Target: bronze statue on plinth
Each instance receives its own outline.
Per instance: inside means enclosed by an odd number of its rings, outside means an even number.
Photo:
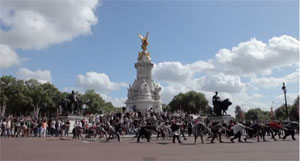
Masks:
[[[60,104],[62,107],[62,116],[75,115],[79,115],[81,112],[81,102],[79,98],[77,96],[73,90],[71,94],[71,95],[68,96],[68,98],[63,99]]]
[[[218,92],[216,91],[212,101],[213,101],[214,110],[214,114],[217,116],[222,116],[228,114],[225,112],[229,109],[228,108],[232,103],[228,98],[222,101],[221,102],[219,95],[218,97]]]

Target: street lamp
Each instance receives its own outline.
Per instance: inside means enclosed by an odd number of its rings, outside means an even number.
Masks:
[[[282,89],[284,94],[285,100],[286,116],[286,119],[288,119],[288,112],[287,105],[286,92],[287,92],[286,87],[284,81],[283,84]]]
[[[1,105],[0,103],[0,116],[2,120],[3,114],[2,116],[4,105],[4,90],[2,86],[2,80],[0,80],[0,92],[1,96],[0,96],[2,101],[0,101]]]

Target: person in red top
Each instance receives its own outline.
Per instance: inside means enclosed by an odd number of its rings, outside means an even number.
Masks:
[[[46,121],[44,120],[42,123],[41,129],[41,133],[40,137],[46,137],[46,133],[48,125]]]
[[[282,124],[281,126],[280,123],[272,121],[273,122],[271,122],[267,125],[269,126],[271,131],[272,139],[274,139],[274,141],[278,141],[277,140],[275,137],[278,133],[279,139],[281,138],[281,134],[280,129],[282,128]]]

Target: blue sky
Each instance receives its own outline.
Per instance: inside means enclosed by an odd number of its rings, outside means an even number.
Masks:
[[[43,7],[50,11],[33,12],[47,20],[29,15],[24,21],[34,20],[34,28],[39,23],[38,30],[41,29],[42,33],[55,31],[53,35],[44,36],[34,31],[26,36],[23,41],[27,40],[32,44],[16,44],[10,31],[22,32],[18,25],[24,16],[17,14],[25,14],[17,12],[13,15],[7,15],[4,10],[0,19],[2,34],[0,44],[7,46],[15,52],[18,57],[18,62],[0,68],[1,75],[12,75],[22,79],[37,78],[44,79],[36,75],[37,70],[50,72],[50,80],[48,73],[46,81],[50,81],[61,90],[69,91],[73,89],[83,91],[89,87],[93,87],[107,99],[118,105],[122,104],[121,102],[126,100],[127,92],[126,84],[132,84],[137,72],[134,67],[140,47],[140,41],[136,33],[143,33],[150,32],[149,39],[150,44],[148,49],[151,53],[152,63],[161,64],[161,68],[155,70],[154,79],[163,86],[162,100],[167,104],[173,94],[174,84],[180,84],[179,92],[194,90],[205,93],[210,101],[213,90],[223,90],[216,87],[225,87],[223,97],[231,97],[236,104],[245,104],[245,109],[259,106],[268,109],[272,101],[280,105],[281,85],[265,88],[249,82],[254,79],[264,78],[266,82],[271,78],[282,78],[291,73],[298,73],[299,59],[299,2],[295,0],[281,1],[277,0],[247,1],[238,0],[210,1],[203,0],[183,1],[147,1],[119,1],[115,0],[107,1],[90,0],[90,3],[75,1],[77,6],[76,10],[70,7],[60,8],[62,1],[54,1],[57,5],[47,5],[40,2],[34,7],[26,6],[18,1],[10,2],[4,1],[2,6],[14,11],[36,11]],[[272,73],[262,74],[259,68],[248,75],[227,72],[222,86],[215,85],[216,89],[212,89],[214,84],[204,84],[197,86],[188,86],[197,80],[219,80],[224,72],[219,70],[207,70],[202,67],[197,71],[193,71],[191,78],[180,82],[171,80],[177,75],[170,75],[170,80],[161,80],[159,74],[172,63],[175,68],[181,65],[184,69],[183,74],[178,76],[185,76],[184,70],[189,70],[187,66],[198,61],[208,62],[215,59],[216,54],[222,49],[230,50],[243,42],[248,42],[253,38],[266,44],[275,36],[283,40],[283,35],[288,35],[288,40],[280,43],[289,47],[289,43],[294,42],[298,47],[292,49],[288,48],[279,59],[290,51],[292,56],[281,64],[268,61],[264,62],[272,64],[267,67]],[[88,77],[86,73],[92,71],[98,73],[103,73],[109,78],[109,82],[116,86],[105,90],[101,85],[108,85],[100,82],[91,85],[81,84],[77,76],[82,75]],[[299,73],[297,78],[293,77],[287,85],[291,101],[299,92]],[[85,26],[80,23],[76,29],[73,25],[61,23],[55,24],[57,22],[69,21],[67,16],[59,16],[59,14],[69,15],[71,20],[88,22]],[[88,14],[81,18],[77,15],[84,7],[89,8],[93,15]],[[228,87],[243,88],[243,90],[233,92],[227,90],[226,83],[230,83]],[[36,1],[28,0],[28,3],[36,4]],[[38,22],[48,24],[48,19],[51,25],[42,25]],[[42,41],[46,42],[42,45],[35,45]],[[214,63],[215,68],[223,68]],[[70,37],[63,38],[67,34],[73,35]],[[32,23],[24,27],[32,27]],[[64,30],[65,25],[69,31]],[[276,82],[282,79],[272,80]],[[209,79],[213,75],[217,76]],[[238,64],[235,68],[239,68]]]

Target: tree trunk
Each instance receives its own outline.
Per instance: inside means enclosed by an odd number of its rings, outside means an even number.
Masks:
[[[38,103],[34,108],[34,113],[36,120],[38,118],[40,110],[40,106],[39,108]]]
[[[6,106],[4,102],[3,103],[1,109],[1,117],[4,117],[6,109]]]

